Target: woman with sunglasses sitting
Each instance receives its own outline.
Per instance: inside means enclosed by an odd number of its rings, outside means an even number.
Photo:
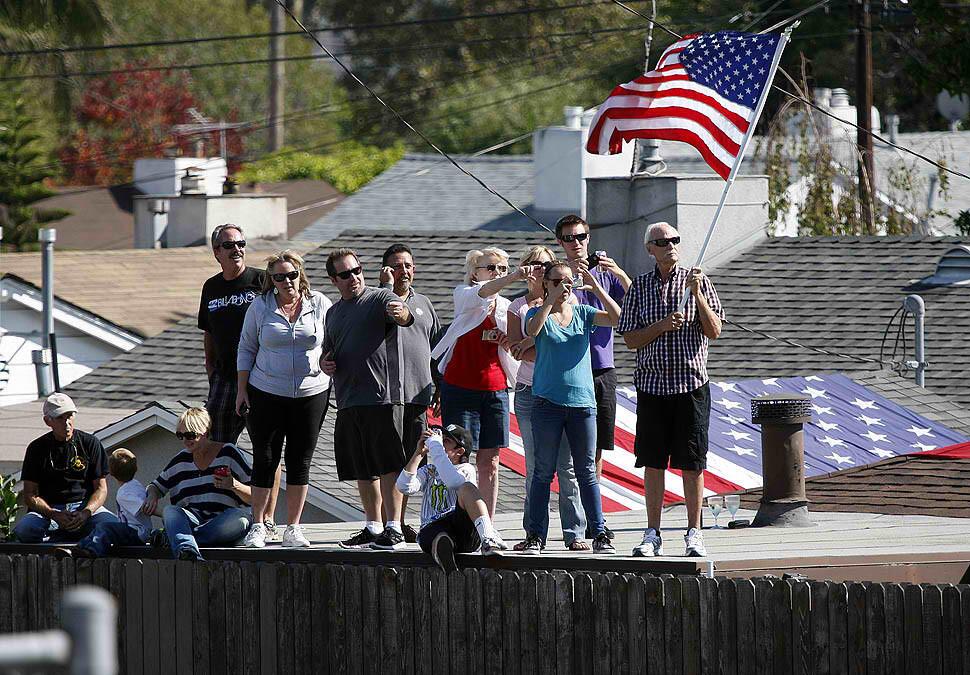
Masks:
[[[494,516],[498,491],[499,448],[508,446],[509,422],[509,406],[508,387],[514,386],[518,365],[506,348],[508,300],[498,293],[516,281],[528,279],[532,273],[532,267],[520,267],[509,273],[508,254],[500,248],[490,248],[468,251],[465,261],[465,280],[454,290],[455,318],[431,353],[432,358],[438,360],[438,368],[443,377],[441,385],[441,403],[442,421],[445,426],[452,424],[468,429],[472,435],[480,488],[490,516]]]
[[[242,452],[236,445],[210,440],[208,436],[211,420],[205,408],[192,407],[183,412],[178,421],[176,435],[185,445],[146,490],[147,496],[141,510],[146,514],[154,514],[160,498],[167,494],[171,503],[163,511],[164,530],[175,558],[185,560],[201,560],[200,546],[234,546],[246,533],[250,524],[249,510],[251,469]]]
[[[567,263],[558,261],[545,268],[543,305],[530,309],[527,314],[526,332],[535,339],[536,360],[534,365],[532,423],[535,460],[531,483],[527,487],[529,494],[527,536],[522,549],[523,553],[539,554],[545,545],[548,529],[550,488],[558,462],[560,444],[564,433],[568,441],[588,527],[593,537],[592,548],[595,553],[616,553],[605,530],[600,491],[595,472],[596,426],[596,404],[591,366],[590,340],[594,326],[616,326],[621,310],[587,268],[582,270],[583,281],[603,304],[604,310],[571,302],[572,288],[572,273]]]
[[[330,377],[323,372],[321,365],[325,318],[332,303],[326,296],[310,289],[302,257],[287,249],[268,259],[263,294],[252,303],[247,311],[240,338],[237,363],[238,381],[236,406],[238,415],[248,415],[248,427],[253,448],[253,524],[244,542],[248,547],[264,548],[267,532],[264,522],[275,515],[268,512],[268,500],[276,469],[281,461],[279,437],[285,437],[286,501],[287,523],[282,540],[283,547],[309,547],[300,522],[307,494],[310,464],[326,409]]]

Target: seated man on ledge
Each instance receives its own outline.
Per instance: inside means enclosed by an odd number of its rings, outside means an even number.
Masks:
[[[423,551],[430,553],[437,564],[446,572],[457,570],[454,554],[458,552],[467,553],[480,549],[483,555],[497,555],[508,547],[494,529],[485,504],[476,483],[476,468],[468,462],[472,439],[471,434],[461,426],[452,424],[443,429],[431,428],[422,434],[418,447],[398,478],[395,486],[406,496],[423,492],[421,526],[417,541]],[[428,457],[427,466],[418,467],[424,456]]]
[[[27,447],[22,470],[23,490],[22,495],[27,511],[13,529],[16,540],[23,543],[76,542],[85,536],[100,522],[117,522],[117,517],[103,506],[107,493],[108,461],[102,442],[92,434],[75,429],[76,406],[70,397],[62,393],[54,393],[47,398],[43,408],[43,420],[52,430],[31,442]]]

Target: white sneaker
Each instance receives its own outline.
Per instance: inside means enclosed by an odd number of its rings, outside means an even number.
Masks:
[[[640,545],[633,548],[632,555],[636,557],[654,557],[663,555],[663,547],[662,538],[655,528],[647,528],[644,532],[643,538]]]
[[[686,556],[691,557],[705,557],[707,553],[700,530],[696,528],[690,528],[685,535]]]
[[[266,527],[261,523],[254,523],[244,538],[243,546],[251,548],[264,548],[266,545]]]
[[[283,533],[281,546],[286,547],[296,547],[309,548],[311,545],[305,536],[301,525],[287,525]]]
[[[266,519],[263,523],[267,531],[267,537],[275,538],[279,536],[278,525],[271,519]]]

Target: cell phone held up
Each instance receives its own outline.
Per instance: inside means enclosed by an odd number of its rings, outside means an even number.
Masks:
[[[224,466],[219,466],[214,469],[213,472],[214,475],[222,477],[227,477],[230,475],[230,471],[228,467]]]
[[[594,268],[599,264],[601,260],[607,257],[607,252],[604,250],[598,250],[588,256],[587,261],[587,265],[590,270]]]

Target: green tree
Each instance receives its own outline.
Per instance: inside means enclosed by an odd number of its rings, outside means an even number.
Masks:
[[[67,211],[38,209],[31,205],[54,194],[43,182],[51,176],[51,171],[37,161],[43,155],[36,147],[36,142],[39,137],[33,130],[33,123],[27,112],[27,107],[23,97],[15,95],[4,101],[0,113],[0,203],[6,210],[3,244],[17,250],[32,248],[37,239],[37,230],[40,225],[58,220],[68,215]]]

